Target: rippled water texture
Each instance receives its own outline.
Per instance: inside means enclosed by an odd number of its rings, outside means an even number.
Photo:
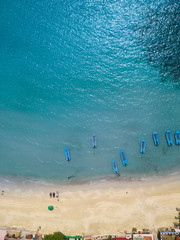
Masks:
[[[114,176],[111,162],[113,157],[117,162],[121,176],[126,177],[137,177],[179,171],[180,165],[180,146],[168,147],[165,137],[165,129],[171,129],[174,141],[174,132],[180,128],[179,45],[179,2],[171,1],[94,1],[72,0],[60,1],[55,0],[37,1],[8,0],[1,3],[0,14],[0,85],[0,173],[5,175],[55,179],[63,180],[72,175],[79,179],[107,176]],[[120,158],[120,151],[123,147],[129,163],[128,167],[123,167]],[[155,147],[152,140],[152,133],[155,129],[159,133],[160,147]],[[146,154],[140,154],[140,142],[143,137],[146,141]],[[70,149],[71,161],[67,163],[64,153],[65,144]],[[97,149],[92,149],[91,138],[94,131],[97,136]]]
[[[136,26],[139,33],[139,42],[142,46],[144,55],[151,64],[159,69],[161,73],[162,80],[165,80],[169,77],[171,77],[175,83],[180,80],[180,18],[180,1],[164,1],[157,4],[150,4],[143,14],[144,18]]]

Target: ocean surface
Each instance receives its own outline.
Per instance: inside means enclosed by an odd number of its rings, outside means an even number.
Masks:
[[[71,181],[75,180],[94,179],[110,177],[114,178],[112,166],[112,159],[116,159],[121,177],[126,178],[141,178],[172,173],[180,170],[180,146],[168,147],[165,136],[165,130],[170,129],[174,138],[175,131],[180,128],[180,11],[180,2],[171,0],[131,0],[49,0],[41,1],[8,0],[1,1],[0,8],[0,156],[0,173],[1,179],[10,177],[30,179],[65,181],[72,175]],[[120,149],[124,149],[129,163],[127,167],[123,167],[120,157]],[[160,145],[155,148],[152,137],[152,133],[155,129],[159,135]],[[143,137],[146,141],[146,154],[140,154],[140,143]],[[64,153],[64,145],[70,149],[71,161],[67,163]],[[93,150],[91,141],[93,132],[97,137],[97,148]]]

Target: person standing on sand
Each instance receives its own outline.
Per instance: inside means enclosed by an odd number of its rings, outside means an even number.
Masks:
[[[59,198],[59,193],[60,192],[56,191],[56,197]]]

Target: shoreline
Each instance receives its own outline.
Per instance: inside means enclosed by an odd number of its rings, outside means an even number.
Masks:
[[[29,187],[33,187],[37,185],[37,187],[42,187],[44,188],[54,186],[61,187],[76,186],[91,185],[95,184],[98,185],[99,183],[106,182],[113,183],[130,182],[134,181],[139,182],[145,182],[150,181],[156,179],[159,181],[163,178],[171,177],[180,175],[180,169],[179,171],[175,170],[177,171],[172,171],[167,173],[154,175],[138,176],[134,177],[124,176],[118,176],[113,173],[114,174],[103,176],[98,176],[90,178],[85,178],[79,179],[73,176],[69,179],[60,180],[56,179],[55,179],[33,178],[33,177],[5,175],[0,174],[0,189],[4,188],[8,190],[14,190],[14,188],[18,189],[19,188],[21,189]]]
[[[66,234],[74,235],[77,234],[101,234],[109,232],[117,233],[126,229],[129,231],[134,227],[141,229],[145,228],[154,229],[166,226],[173,226],[174,217],[176,214],[176,208],[180,201],[180,176],[178,172],[166,176],[142,180],[133,179],[117,181],[118,180],[92,182],[76,185],[71,184],[67,185],[45,185],[32,183],[24,185],[22,183],[22,188],[16,189],[13,187],[2,189],[2,184],[0,190],[5,192],[0,197],[0,219],[1,227],[7,228],[15,226],[21,228],[35,230],[40,226],[43,233],[51,233],[55,231],[60,231]],[[60,198],[49,198],[49,192],[55,192],[59,190]],[[48,205],[53,205],[54,209],[52,212],[48,210]]]

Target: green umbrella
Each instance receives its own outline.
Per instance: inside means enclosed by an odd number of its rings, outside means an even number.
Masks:
[[[49,205],[48,208],[48,210],[52,211],[54,208],[52,205]]]

